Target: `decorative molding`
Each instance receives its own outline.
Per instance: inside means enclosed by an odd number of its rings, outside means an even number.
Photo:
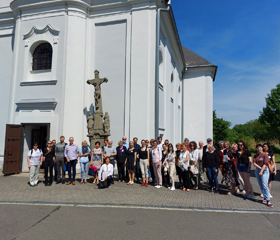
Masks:
[[[54,110],[57,104],[57,103],[56,99],[52,98],[43,98],[41,99],[23,99],[20,101],[16,103],[17,107],[17,110]]]
[[[164,88],[163,84],[159,82],[159,90],[160,88],[163,92]]]
[[[39,28],[33,27],[30,31],[30,32],[24,35],[22,36],[24,36],[24,40],[26,40],[30,38],[35,34],[38,35],[43,34],[48,32],[52,35],[54,36],[58,36],[60,32],[60,31],[54,29],[51,25],[47,25],[46,27],[42,29],[37,29]],[[57,41],[57,38],[56,39]]]
[[[48,80],[46,81],[25,81],[20,83],[20,86],[31,86],[46,85],[55,85],[57,84],[57,80]]]
[[[161,131],[165,131],[165,128],[157,128]]]

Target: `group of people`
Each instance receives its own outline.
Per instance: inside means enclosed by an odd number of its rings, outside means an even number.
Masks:
[[[55,178],[56,184],[60,183],[70,185],[75,185],[76,177],[76,166],[79,161],[81,169],[81,184],[87,184],[89,171],[94,178],[93,183],[98,184],[100,188],[107,187],[114,183],[115,167],[117,163],[118,182],[125,182],[129,185],[133,185],[136,180],[139,184],[142,179],[141,187],[148,187],[150,183],[154,184],[156,188],[160,188],[164,185],[172,191],[176,190],[175,189],[176,174],[179,180],[179,186],[184,192],[188,192],[192,189],[197,190],[201,184],[207,183],[210,192],[219,192],[218,173],[220,169],[223,176],[222,182],[231,187],[230,196],[241,192],[245,198],[255,199],[255,197],[252,186],[250,182],[250,171],[252,163],[255,167],[255,171],[262,194],[264,204],[272,207],[270,200],[272,197],[270,193],[272,181],[277,172],[274,156],[268,144],[256,145],[257,153],[252,160],[251,154],[248,149],[245,143],[241,141],[231,146],[229,142],[220,142],[218,147],[214,146],[211,138],[208,138],[205,146],[201,140],[198,144],[186,138],[183,143],[176,143],[175,148],[167,139],[163,142],[161,136],[156,139],[146,140],[144,138],[139,146],[137,137],[128,142],[125,136],[118,143],[117,149],[113,147],[113,141],[104,140],[104,146],[101,148],[101,143],[97,141],[94,148],[90,149],[87,142],[83,141],[80,148],[74,142],[74,137],[69,137],[69,144],[65,144],[65,137],[61,135],[59,144],[55,140],[47,142],[46,148],[42,150],[38,149],[38,144],[34,143],[33,147],[28,154],[28,165],[30,169],[30,186],[37,186],[38,182],[40,165],[41,167],[43,163],[45,174],[45,185],[48,186],[52,185],[53,179],[53,168],[55,168]],[[68,172],[69,181],[65,182],[65,172]],[[203,180],[205,171],[208,181]]]

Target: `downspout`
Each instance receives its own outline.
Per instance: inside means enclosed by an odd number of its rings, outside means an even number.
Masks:
[[[160,28],[161,16],[161,12],[168,12],[170,9],[171,4],[171,0],[168,3],[168,7],[166,8],[158,8],[157,11],[157,20],[156,39],[156,64],[155,83],[155,138],[156,140],[159,135],[159,54],[160,36]]]

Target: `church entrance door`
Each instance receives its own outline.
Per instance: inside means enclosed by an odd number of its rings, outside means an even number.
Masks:
[[[4,156],[3,173],[6,174],[20,173],[21,163],[22,143],[22,125],[18,125],[8,124],[6,126],[6,130],[5,147]]]

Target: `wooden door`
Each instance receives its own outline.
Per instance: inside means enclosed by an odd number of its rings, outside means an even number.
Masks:
[[[3,173],[6,174],[19,173],[20,171],[21,162],[22,146],[22,125],[17,125],[7,124],[6,126],[6,130],[5,147],[4,156]]]

